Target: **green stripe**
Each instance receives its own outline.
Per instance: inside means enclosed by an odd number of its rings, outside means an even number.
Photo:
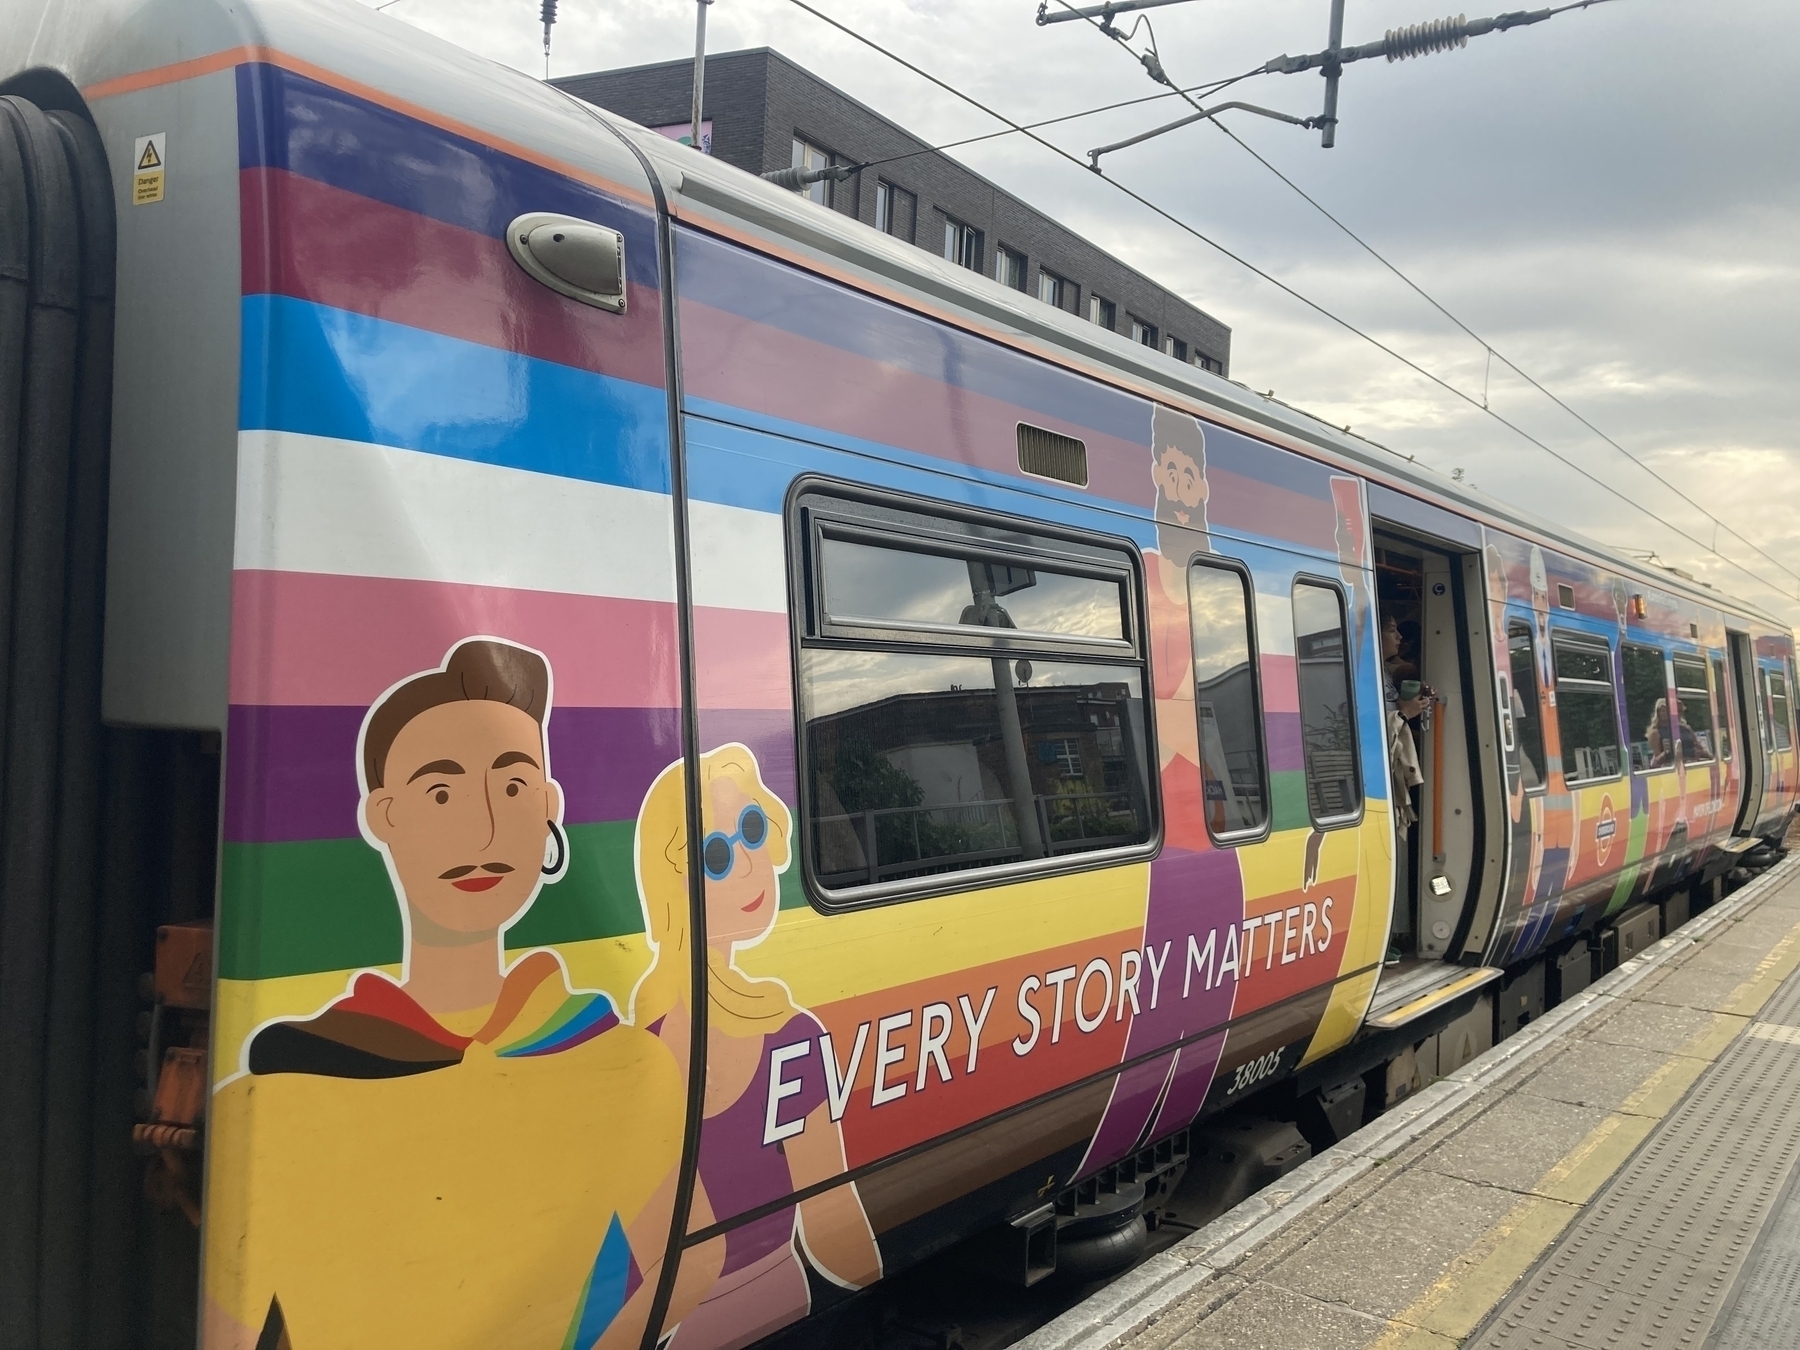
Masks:
[[[402,931],[398,907],[380,855],[359,838],[270,844],[227,844],[224,851],[219,973],[222,978],[257,979],[392,963],[401,959]],[[632,862],[633,821],[567,826],[570,850],[569,872],[555,885],[545,887],[527,915],[507,933],[508,946],[525,947],[634,934],[643,928]]]
[[[1271,829],[1276,832],[1298,829],[1310,829],[1312,824],[1303,769],[1271,772],[1270,777],[1272,816]]]

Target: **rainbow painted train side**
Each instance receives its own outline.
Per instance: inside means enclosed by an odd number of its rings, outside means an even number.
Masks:
[[[122,214],[120,364],[150,367],[185,324],[230,333],[191,361],[195,428],[177,469],[234,484],[224,519],[196,521],[193,539],[228,539],[230,563],[123,586],[108,688],[117,717],[224,732],[218,934],[206,1141],[205,1346],[745,1346],[964,1238],[1053,1209],[1088,1181],[1263,1090],[1359,1075],[1395,933],[1400,816],[1377,550],[1412,541],[1455,567],[1459,796],[1436,809],[1477,818],[1430,961],[1465,1012],[1473,973],[1524,970],[1642,900],[1721,877],[1745,847],[1781,833],[1798,795],[1791,633],[1763,615],[1435,482],[1359,442],[363,11],[253,3],[238,20],[195,2],[188,30],[123,47],[89,24],[57,40],[111,150],[154,122],[191,155],[166,202]],[[618,314],[551,291],[516,264],[506,231],[533,211],[606,225],[623,241],[625,305]],[[134,237],[155,237],[163,267],[194,272],[194,298],[132,307]],[[174,458],[124,381],[115,456],[133,473]],[[1568,713],[1578,659],[1613,696],[1612,754]],[[1080,474],[1026,471],[1026,431],[1080,449]],[[118,568],[138,537],[189,547],[122,499]],[[215,652],[169,628],[192,614],[229,636]],[[193,681],[132,681],[132,665],[194,671]]]

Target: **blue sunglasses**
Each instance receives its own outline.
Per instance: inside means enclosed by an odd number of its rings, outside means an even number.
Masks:
[[[725,879],[732,871],[734,846],[741,843],[747,851],[760,849],[766,840],[768,827],[766,814],[760,806],[753,803],[743,808],[738,819],[736,833],[730,835],[717,831],[707,835],[703,843],[702,857],[705,874],[711,879],[717,881]]]

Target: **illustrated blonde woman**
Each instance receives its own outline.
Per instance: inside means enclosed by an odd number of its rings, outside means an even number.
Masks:
[[[793,860],[791,812],[763,781],[751,750],[730,743],[701,756],[702,848],[706,920],[707,1032],[705,1105],[690,1233],[777,1202],[845,1171],[842,1133],[830,1113],[818,1019],[795,1004],[782,981],[750,977],[735,965],[736,953],[759,943],[773,930],[779,912],[779,878]],[[810,1311],[807,1267],[841,1288],[863,1288],[881,1276],[880,1254],[853,1182],[781,1207],[685,1253],[666,1323],[675,1327],[668,1350],[733,1350],[751,1343]],[[691,944],[683,766],[679,761],[665,769],[648,792],[637,823],[636,864],[654,962],[633,993],[633,1022],[659,1036],[683,1067],[688,1065],[692,1022],[688,998]],[[656,1282],[650,1270],[600,1345],[636,1344]]]

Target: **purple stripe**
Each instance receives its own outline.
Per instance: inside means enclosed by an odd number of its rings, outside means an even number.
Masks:
[[[791,710],[702,709],[699,714],[700,744],[704,752],[730,742],[744,743],[755,753],[764,783],[791,808],[797,805],[797,773],[794,738],[794,718]]]
[[[260,843],[356,837],[357,821],[356,741],[365,711],[360,706],[233,706],[230,710],[226,779],[225,838],[232,843]],[[674,709],[561,707],[551,713],[549,744],[552,772],[564,791],[566,824],[634,819],[651,782],[664,766],[680,756],[678,718]]]
[[[1301,725],[1298,712],[1265,712],[1265,733],[1270,772],[1297,770],[1305,768]]]

